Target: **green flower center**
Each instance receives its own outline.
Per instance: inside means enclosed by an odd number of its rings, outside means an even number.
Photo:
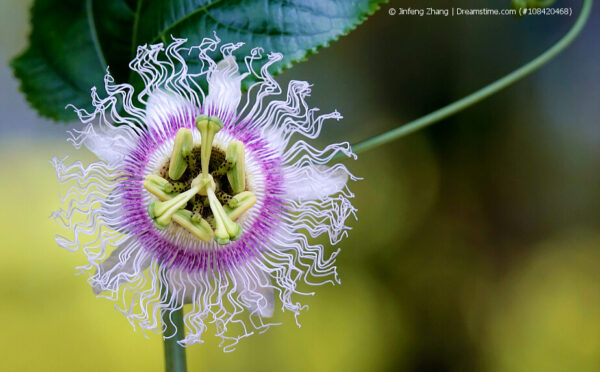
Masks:
[[[231,141],[225,151],[212,145],[214,135],[224,126],[218,117],[208,117],[203,115],[196,118],[196,125],[201,134],[201,145],[193,145],[192,132],[188,129],[182,128],[177,133],[171,157],[157,173],[147,176],[143,186],[160,200],[151,202],[147,210],[157,228],[164,229],[173,221],[200,239],[207,242],[213,238],[218,244],[226,244],[239,238],[242,234],[242,227],[235,221],[256,202],[256,198],[246,187],[245,161],[244,146],[240,141]]]

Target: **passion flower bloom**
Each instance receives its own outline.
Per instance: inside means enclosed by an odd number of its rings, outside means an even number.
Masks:
[[[86,166],[78,161],[68,165],[63,160],[53,159],[60,182],[72,184],[62,202],[68,205],[53,215],[71,234],[56,236],[58,244],[70,250],[83,249],[90,263],[81,267],[96,294],[118,301],[118,307],[134,326],[161,331],[161,313],[175,311],[190,303],[184,318],[186,333],[183,346],[199,342],[208,324],[213,323],[227,350],[245,336],[268,329],[275,305],[297,316],[303,308],[294,295],[306,294],[306,284],[339,283],[334,262],[339,249],[330,254],[313,239],[325,233],[333,246],[347,235],[346,219],[356,211],[348,200],[353,197],[346,184],[354,178],[343,164],[327,165],[337,153],[355,158],[348,143],[333,144],[319,150],[304,141],[317,138],[326,119],[342,119],[338,112],[318,116],[318,109],[308,107],[305,99],[310,93],[309,83],[291,80],[285,95],[269,73],[267,68],[283,58],[279,53],[270,53],[264,59],[262,49],[254,48],[244,59],[246,72],[240,74],[234,53],[243,43],[221,45],[217,36],[205,39],[197,46],[185,47],[186,39],[175,39],[165,48],[163,44],[140,46],[130,68],[139,76],[144,88],[136,93],[130,84],[117,84],[108,72],[105,78],[105,98],[92,88],[93,112],[74,108],[85,129],[72,131],[70,141],[78,148],[84,145],[101,159]],[[253,82],[243,96],[241,87],[243,79]],[[182,55],[195,57],[189,67]],[[211,56],[220,55],[218,64]]]

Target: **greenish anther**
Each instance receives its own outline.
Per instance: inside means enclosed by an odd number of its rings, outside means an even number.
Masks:
[[[248,191],[244,191],[232,197],[232,199],[229,204],[231,206],[225,206],[224,209],[228,216],[234,221],[238,218],[252,206],[256,202],[257,198],[252,192]],[[232,208],[232,204],[236,206]]]
[[[185,207],[189,200],[197,194],[200,189],[199,186],[193,186],[190,190],[173,197],[172,199],[161,202],[157,201],[152,201],[147,209],[150,216],[154,221],[155,225],[159,228],[166,228],[169,224],[174,214],[179,210]]]
[[[150,174],[144,179],[143,185],[150,193],[154,195],[161,200],[169,200],[174,196],[171,192],[171,188],[172,186],[169,181],[159,176],[154,174]]]
[[[186,157],[190,155],[193,145],[193,138],[192,133],[189,129],[181,128],[176,135],[172,155],[170,159],[168,175],[173,180],[178,180],[184,173],[187,167]]]
[[[191,211],[185,210],[178,210],[172,217],[173,221],[177,222],[180,225],[189,231],[195,236],[201,240],[205,242],[209,242],[213,238],[214,234],[209,223],[205,220],[201,218],[199,219],[194,219]]]
[[[208,175],[209,165],[212,149],[212,145],[215,134],[223,128],[223,123],[218,117],[214,116],[209,117],[205,115],[201,115],[196,118],[196,126],[201,134],[201,160],[202,174],[206,176]]]
[[[171,219],[200,239],[208,243],[213,238],[214,234],[209,223],[201,216],[202,203],[197,193],[204,183],[198,181],[194,182],[192,188],[183,196],[164,191],[171,188],[172,184],[160,176],[151,174],[145,178],[144,185],[147,190],[159,198],[162,203],[158,201],[151,202],[148,208],[149,215],[153,218],[156,227],[160,229],[166,228]],[[193,200],[194,208],[194,212],[183,209],[176,208],[181,205],[185,206],[187,202],[183,201],[193,194],[188,200]],[[212,185],[209,180],[208,185]]]
[[[233,141],[228,144],[226,155],[226,160],[233,165],[227,173],[227,177],[235,194],[242,193],[245,189],[245,149],[243,143],[240,141]]]

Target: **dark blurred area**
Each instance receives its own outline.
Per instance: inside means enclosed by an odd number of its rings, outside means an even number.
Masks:
[[[582,280],[566,290],[573,296],[585,296],[586,275],[593,277],[597,286],[600,212],[600,87],[600,8],[595,7],[585,30],[568,50],[537,72],[482,103],[419,133],[361,155],[350,167],[366,180],[354,184],[359,219],[340,259],[341,273],[353,269],[367,271],[381,288],[380,302],[392,302],[403,310],[410,337],[409,350],[399,351],[386,370],[435,371],[524,370],[545,370],[536,358],[555,360],[550,370],[569,370],[577,364],[584,370],[600,369],[600,350],[594,349],[588,364],[578,364],[578,354],[552,354],[562,335],[546,341],[542,333],[536,343],[550,343],[541,355],[532,355],[539,346],[519,338],[517,333],[532,326],[524,315],[525,311],[552,312],[552,298],[537,308],[526,300],[516,303],[513,280],[528,270],[527,263],[534,265],[551,253],[542,244],[561,240],[560,254],[587,249],[592,267],[570,267]],[[451,5],[445,1],[391,1],[351,35],[284,75],[316,81],[313,97],[321,108],[337,107],[346,117],[342,124],[327,127],[327,138],[346,139],[353,143],[417,118],[462,97],[499,78],[542,53],[568,31],[580,9],[580,2],[557,1],[554,7],[573,7],[573,17],[527,17],[495,16],[429,17],[388,15],[388,8],[445,8]],[[507,1],[453,1],[451,6],[467,8],[501,8]],[[598,331],[598,297],[596,293],[587,305],[596,316],[592,324],[580,324]],[[516,333],[501,346],[496,328],[511,329]],[[576,327],[576,319],[566,319],[555,327]],[[549,284],[533,281],[528,290],[534,292]],[[553,275],[550,282],[560,288],[563,278]],[[546,270],[563,270],[568,259]],[[511,321],[504,319],[504,311],[516,313]],[[565,315],[572,317],[582,316],[578,310]],[[507,351],[500,348],[514,348],[514,355]]]
[[[423,131],[359,155],[358,161],[345,161],[352,172],[365,179],[351,184],[359,214],[337,260],[343,286],[318,288],[316,298],[302,299],[312,307],[298,330],[288,316],[284,325],[243,342],[235,353],[222,357],[214,342],[190,349],[190,364],[201,369],[233,370],[472,371],[597,371],[600,367],[600,58],[600,7],[596,3],[589,21],[579,38],[562,54],[534,74],[486,100]],[[393,0],[352,32],[277,78],[283,86],[291,79],[306,80],[314,84],[310,103],[325,112],[339,109],[345,120],[326,124],[318,142],[323,145],[337,140],[354,143],[406,123],[460,98],[509,73],[546,50],[569,30],[579,12],[581,1],[557,0],[554,7],[573,7],[573,16],[462,16],[458,17],[389,15],[388,8],[501,8],[510,6],[510,1]],[[0,6],[20,34],[16,42],[3,26],[0,110],[3,116],[0,128],[4,159],[9,157],[10,142],[20,141],[38,149],[40,140],[50,147],[37,158],[40,164],[64,151],[51,146],[61,140],[66,126],[41,120],[27,107],[5,62],[25,46],[25,3]],[[147,340],[133,335],[125,320],[112,313],[124,330],[107,337],[132,339],[143,348]],[[51,224],[42,248],[58,260],[69,254],[53,246]],[[90,304],[98,304],[81,278],[70,278]],[[160,370],[160,346],[153,335],[154,349],[135,353],[156,353],[155,370]],[[35,337],[58,337],[32,329],[30,341],[37,350]],[[103,355],[110,359],[111,343],[106,341]],[[126,370],[120,362],[112,361],[111,367]],[[61,359],[62,370],[71,369],[69,362]],[[64,264],[62,270],[72,270],[72,263]],[[18,298],[10,308],[23,306]],[[103,304],[102,315],[112,306]],[[3,277],[3,287],[13,286]],[[28,257],[18,262],[28,266]]]

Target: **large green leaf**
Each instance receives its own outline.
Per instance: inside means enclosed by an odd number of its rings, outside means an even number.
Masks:
[[[28,100],[41,115],[62,121],[74,119],[73,112],[63,109],[68,103],[90,109],[89,88],[95,86],[101,89],[107,65],[118,82],[129,80],[128,62],[134,57],[136,45],[170,41],[172,36],[187,38],[191,44],[198,43],[205,37],[212,37],[215,31],[224,42],[244,42],[245,46],[239,50],[240,55],[248,53],[250,48],[259,46],[268,51],[283,52],[284,58],[273,69],[272,73],[278,73],[357,26],[385,0],[272,0],[145,0],[36,0],[32,10],[32,31],[29,48],[12,61],[12,66],[21,83],[21,88]],[[194,58],[187,62],[193,66]]]

